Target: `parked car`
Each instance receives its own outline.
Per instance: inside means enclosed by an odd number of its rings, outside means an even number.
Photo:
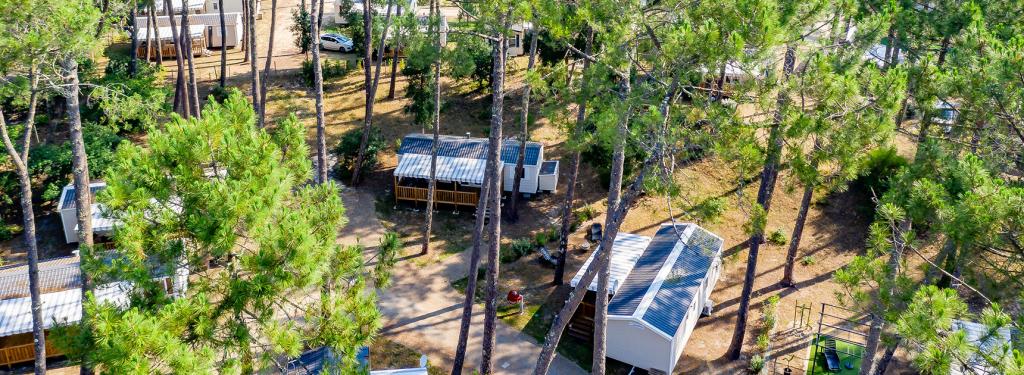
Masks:
[[[320,38],[320,45],[322,49],[329,50],[334,50],[342,52],[351,52],[354,47],[353,41],[349,38],[345,36],[337,34],[323,34]]]

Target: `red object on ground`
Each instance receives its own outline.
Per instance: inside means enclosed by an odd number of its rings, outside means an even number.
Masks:
[[[508,294],[507,296],[507,300],[511,303],[517,303],[522,301],[523,297],[519,292],[515,290],[511,290]]]

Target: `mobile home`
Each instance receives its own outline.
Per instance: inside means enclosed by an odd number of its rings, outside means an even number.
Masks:
[[[197,36],[193,35],[194,50],[201,50],[207,48],[220,48],[224,46],[232,48],[240,45],[243,32],[242,16],[240,12],[229,12],[225,15],[225,36],[224,41],[221,40],[220,17],[219,13],[210,13],[189,15],[190,31],[199,31],[202,35],[201,44],[195,45]],[[136,17],[135,24],[138,31],[138,39],[142,54],[145,50],[144,44],[148,41],[146,33],[150,31],[147,17]],[[159,36],[164,39],[166,44],[171,40],[170,21],[166,16],[156,17],[156,22],[159,29]],[[176,25],[180,25],[180,16],[174,20]]]
[[[475,206],[486,169],[486,161],[489,139],[483,138],[440,136],[435,176],[438,182],[435,194],[435,202],[440,203]],[[433,144],[433,135],[415,133],[404,136],[398,152],[398,165],[393,173],[396,200],[426,201],[427,184],[430,178],[430,169]],[[558,161],[543,161],[543,144],[527,141],[524,156],[524,175],[521,180],[520,193],[527,195],[554,191],[557,185]],[[500,154],[503,174],[501,184],[506,192],[512,192],[520,143],[518,140],[503,140]]]
[[[663,224],[652,238],[632,235],[617,235],[613,249],[608,293],[612,295],[609,300],[607,330],[607,356],[655,374],[671,374],[676,366],[689,338],[713,291],[721,270],[721,254],[724,242],[721,238],[694,224]],[[574,285],[589,266],[589,260],[574,279]],[[588,293],[596,292],[596,284],[592,284]],[[636,248],[642,245],[644,249],[638,256]],[[582,320],[574,316],[573,324],[579,324]]]
[[[58,202],[58,206],[63,227],[66,243],[73,243],[78,242],[78,235],[76,191],[73,184],[69,184],[63,188]],[[112,232],[117,223],[116,220],[110,218],[105,212],[106,210],[104,206],[95,202],[95,198],[98,193],[107,187],[105,182],[95,182],[90,184],[91,195],[93,202],[91,207],[93,231],[95,235],[105,236],[109,236]]]

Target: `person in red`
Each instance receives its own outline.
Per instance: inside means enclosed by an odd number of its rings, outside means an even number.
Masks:
[[[516,290],[512,290],[508,293],[507,298],[508,302],[511,303],[518,304],[519,310],[519,314],[523,313],[525,308],[524,303],[524,299],[522,295]]]

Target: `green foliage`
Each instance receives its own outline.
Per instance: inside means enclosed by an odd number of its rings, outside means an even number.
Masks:
[[[22,229],[21,226],[14,224],[5,224],[0,221],[0,241],[6,241],[11,239],[20,234]],[[2,265],[2,260],[0,260],[0,265]]]
[[[817,262],[816,258],[812,255],[807,255],[803,257],[802,257],[800,261],[801,265],[806,266],[811,266],[817,263]]]
[[[436,41],[432,40],[433,35],[413,32],[409,37],[409,42],[406,46],[407,58],[401,72],[407,79],[408,83],[406,87],[405,97],[412,100],[405,108],[406,113],[412,113],[416,124],[423,125],[430,125],[433,119],[435,102],[434,92],[435,88],[433,69],[440,56],[436,45]]]
[[[82,114],[84,121],[111,127],[119,133],[144,131],[156,125],[156,121],[161,119],[172,111],[168,99],[173,96],[171,89],[162,84],[164,78],[159,67],[142,60],[138,61],[136,75],[128,74],[129,62],[127,58],[110,59],[101,76],[84,72],[83,81],[87,84],[82,86],[82,93],[94,100],[83,101]]]
[[[29,166],[30,172],[38,185],[33,194],[43,201],[51,201],[58,198],[62,188],[67,184],[72,170],[70,141],[58,144],[46,143],[34,146],[30,151]],[[116,160],[115,150],[124,140],[109,127],[87,123],[83,125],[83,137],[87,154],[89,159],[89,170],[91,178],[101,178],[105,170],[111,166]]]
[[[333,151],[338,157],[338,162],[335,168],[335,173],[341,178],[348,178],[354,170],[362,135],[362,129],[353,129],[343,135],[341,140]],[[370,171],[378,165],[378,154],[387,147],[387,142],[385,141],[378,128],[374,127],[370,131],[363,164],[361,167],[364,173]]]
[[[532,252],[535,246],[534,242],[529,238],[514,239],[511,244],[502,246],[500,250],[500,259],[502,263],[511,263]]]
[[[122,225],[115,234],[116,256],[111,263],[86,257],[85,268],[97,280],[121,279],[135,285],[128,306],[116,308],[107,304],[88,304],[91,315],[97,316],[91,338],[80,342],[70,351],[72,358],[86,357],[101,367],[147,372],[174,370],[203,372],[214,363],[225,372],[241,372],[277,369],[273,361],[296,356],[304,347],[331,346],[345,363],[352,363],[356,349],[370,343],[380,326],[373,290],[365,287],[362,254],[355,248],[336,245],[337,232],[347,220],[336,184],[306,185],[311,172],[303,126],[292,117],[271,127],[273,134],[255,127],[255,113],[243,94],[235,90],[223,104],[209,102],[201,119],[177,119],[150,133],[143,145],[123,144],[118,150],[117,157],[106,176],[108,186],[99,198]],[[174,300],[153,279],[155,273],[171,273],[178,264],[192,269],[189,290]],[[203,272],[210,260],[226,266]],[[279,319],[283,312],[295,319]]]
[[[311,39],[310,28],[311,18],[309,12],[309,10],[304,7],[298,7],[292,11],[292,22],[288,29],[294,37],[293,44],[304,54],[308,53],[312,41]]]
[[[684,208],[685,214],[693,220],[700,224],[713,223],[717,223],[721,221],[721,217],[727,208],[728,202],[726,197],[713,197],[704,200],[688,208]]]
[[[766,240],[769,244],[777,246],[781,246],[785,245],[788,241],[787,235],[780,229],[775,229],[768,233]]]
[[[374,277],[375,285],[380,288],[385,288],[391,285],[391,273],[393,268],[397,261],[397,257],[403,246],[401,239],[398,233],[393,231],[387,231],[380,239],[377,258],[373,273]]]
[[[539,247],[544,245],[548,243],[552,238],[550,236],[548,231],[542,231],[534,234],[534,245]]]
[[[574,215],[576,219],[576,222],[580,222],[580,223],[589,221],[598,216],[598,212],[592,205],[587,205],[575,210]]]
[[[760,374],[764,370],[766,363],[765,358],[758,354],[754,354],[751,358],[748,367],[749,371],[754,374]]]
[[[852,185],[859,192],[863,195],[881,197],[888,191],[890,180],[896,175],[899,170],[909,165],[909,161],[904,157],[899,155],[897,151],[894,147],[884,147],[869,151],[863,161],[861,168],[863,174],[855,180]]]
[[[346,75],[352,70],[347,60],[339,60],[320,58],[322,77],[325,81],[330,79],[342,77]],[[312,87],[314,84],[314,79],[313,62],[310,60],[303,60],[300,73],[303,81],[308,87]]]
[[[493,67],[492,48],[486,41],[474,36],[456,35],[450,34],[449,38],[457,45],[457,48],[451,52],[450,60],[452,64],[450,75],[454,78],[459,80],[475,82],[478,89],[490,86],[493,73]]]

